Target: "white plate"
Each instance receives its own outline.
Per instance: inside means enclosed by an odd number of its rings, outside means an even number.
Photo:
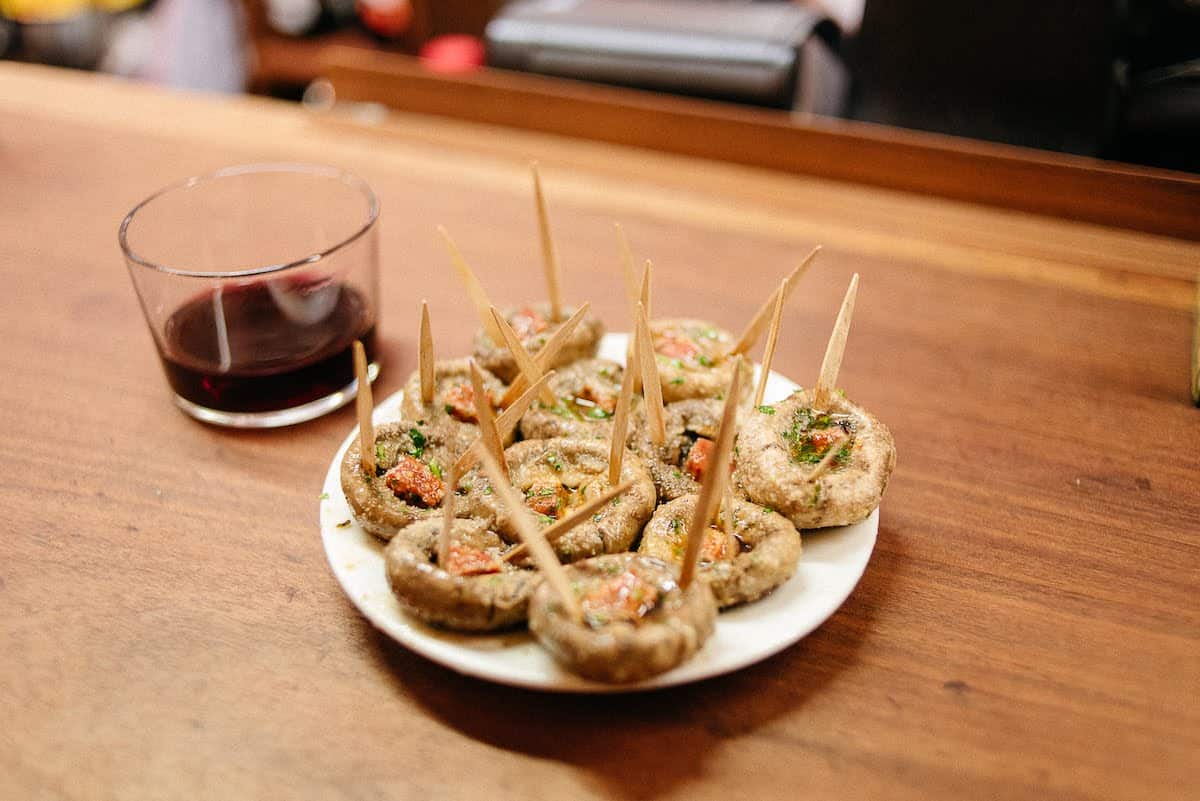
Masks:
[[[336,577],[351,600],[372,623],[406,647],[438,663],[465,674],[504,684],[548,691],[596,693],[632,691],[672,686],[724,674],[763,660],[803,638],[831,616],[855,588],[873,551],[878,529],[878,510],[859,524],[804,534],[802,559],[794,576],[765,599],[720,614],[713,636],[688,663],[637,685],[613,685],[593,682],[565,671],[524,631],[495,635],[454,634],[430,627],[403,613],[386,582],[382,542],[362,530],[354,521],[340,486],[340,462],[357,432],[356,428],[345,440],[328,468],[320,510],[320,525],[327,558]],[[601,343],[600,356],[623,363],[627,337],[623,334],[608,334]],[[768,401],[781,400],[797,388],[794,383],[772,372],[765,394]],[[374,415],[377,424],[398,418],[402,393],[397,392],[376,407]]]

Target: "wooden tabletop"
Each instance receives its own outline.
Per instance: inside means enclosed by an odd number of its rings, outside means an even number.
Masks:
[[[1200,247],[1195,243],[811,178],[406,114],[372,130],[312,119],[295,106],[261,100],[190,97],[76,73],[0,64],[0,265],[6,290],[0,303],[0,499],[8,527],[0,542],[0,799],[457,798],[568,799],[1111,799],[1195,797],[1200,737],[1200,412],[1188,400],[1191,306]],[[315,160],[347,167],[366,177],[382,199],[383,369],[376,396],[397,390],[413,366],[418,300],[428,297],[441,354],[465,353],[474,323],[433,231],[444,222],[497,298],[516,302],[540,282],[526,162],[540,159],[569,299],[588,299],[613,330],[627,327],[611,222],[623,221],[636,253],[656,260],[655,313],[704,315],[734,329],[814,243],[826,249],[790,304],[775,362],[781,373],[812,382],[846,281],[857,270],[862,283],[840,383],[893,429],[900,459],[882,509],[878,545],[861,583],[840,611],[801,643],[750,669],[695,685],[623,699],[542,695],[466,679],[408,652],[373,629],[343,594],[326,564],[316,524],[322,475],[353,421],[352,408],[288,430],[237,433],[195,423],[173,408],[115,240],[118,221],[137,200],[177,178],[248,160]]]

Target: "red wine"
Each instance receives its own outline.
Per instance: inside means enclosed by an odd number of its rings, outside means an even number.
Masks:
[[[290,408],[319,399],[344,388],[354,377],[352,342],[362,339],[369,362],[374,360],[375,328],[373,313],[361,293],[349,286],[322,279],[291,277],[214,290],[191,299],[173,313],[165,324],[161,356],[171,388],[181,397],[205,408],[233,412],[264,412]]]

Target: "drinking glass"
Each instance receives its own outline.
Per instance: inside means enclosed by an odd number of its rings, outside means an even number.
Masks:
[[[193,417],[209,423],[244,428],[286,426],[314,418],[346,404],[357,392],[352,355],[353,341],[362,340],[367,354],[371,381],[378,373],[375,342],[378,319],[378,200],[364,181],[337,168],[300,164],[257,164],[232,167],[169,186],[141,202],[121,221],[119,242],[177,406]]]

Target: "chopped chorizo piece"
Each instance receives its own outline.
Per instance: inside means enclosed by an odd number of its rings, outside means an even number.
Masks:
[[[526,307],[513,316],[509,321],[514,332],[522,340],[546,330],[549,326],[548,321],[532,308]]]
[[[685,461],[684,469],[695,481],[701,481],[715,446],[712,440],[702,437],[697,439],[691,448]]]
[[[385,484],[395,494],[407,502],[429,508],[439,506],[444,496],[444,484],[425,463],[410,455],[400,455],[397,464],[384,475]]]
[[[615,412],[617,401],[617,396],[600,389],[589,383],[582,390],[577,397],[590,403],[597,409],[601,410],[607,415],[611,415]]]
[[[701,560],[707,562],[714,562],[733,559],[741,550],[738,541],[734,536],[714,527],[710,526],[706,531],[701,548]]]
[[[625,571],[592,587],[581,600],[582,609],[588,622],[593,625],[601,625],[616,621],[636,622],[653,609],[658,600],[659,591],[653,584],[643,580],[630,570]]]
[[[474,389],[469,383],[461,383],[455,385],[445,392],[444,401],[447,412],[457,419],[464,422],[477,422],[475,406]]]
[[[494,557],[485,550],[459,544],[450,544],[448,551],[446,564],[442,566],[448,573],[457,576],[481,575],[501,572],[501,565]]]
[[[680,359],[694,359],[699,352],[699,348],[689,339],[678,334],[668,333],[656,342],[655,349],[658,354],[671,358]]]
[[[528,507],[538,514],[552,518],[557,518],[565,502],[565,489],[561,484],[549,482],[535,483],[526,491],[526,503]]]

